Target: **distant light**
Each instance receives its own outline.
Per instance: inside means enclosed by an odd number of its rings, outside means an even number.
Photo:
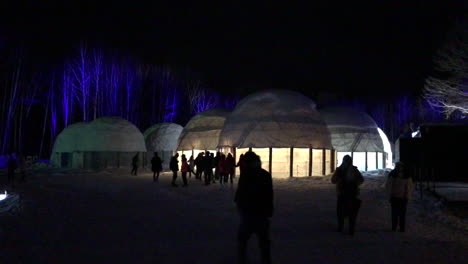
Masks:
[[[0,201],[1,201],[7,198],[8,195],[6,189],[4,194],[0,194]]]
[[[411,136],[412,134],[412,138],[415,138],[417,135],[419,131],[415,131],[417,132],[412,132]]]

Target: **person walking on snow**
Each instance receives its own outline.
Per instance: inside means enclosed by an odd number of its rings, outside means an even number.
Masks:
[[[261,168],[261,162],[259,156],[250,150],[244,155],[245,165],[243,172],[240,176],[237,189],[234,200],[237,206],[240,217],[240,223],[238,233],[238,263],[243,264],[247,263],[247,242],[252,234],[256,234],[258,239],[261,255],[262,264],[271,264],[270,235],[270,219],[273,214],[273,194],[272,177],[270,173]]]
[[[413,184],[412,179],[409,174],[405,171],[403,162],[397,162],[395,165],[395,169],[391,171],[387,178],[386,187],[391,205],[392,227],[392,231],[396,231],[398,225],[400,232],[405,232],[405,223],[407,203],[411,198],[413,190]]]
[[[353,165],[351,156],[347,155],[343,159],[342,163],[336,170],[331,178],[331,182],[336,185],[337,201],[338,232],[343,232],[344,220],[347,216],[349,219],[349,234],[354,235],[356,219],[362,201],[358,199],[359,193],[359,187],[365,180],[357,168]]]
[[[220,176],[219,177],[220,184],[223,185],[226,183],[227,183],[226,163],[226,158],[224,154],[221,154],[219,160],[217,167],[218,172]]]
[[[244,158],[244,154],[241,154],[239,158],[239,160],[237,164],[236,163],[236,167],[239,167],[240,175],[241,175],[244,169],[245,165]]]
[[[131,174],[136,176],[137,174],[138,166],[139,156],[138,158],[139,154],[138,152],[132,159],[132,169]]]
[[[205,154],[205,157],[204,157],[202,162],[204,171],[204,177],[205,185],[209,185],[211,183],[211,179],[213,175],[212,165],[213,161],[209,151],[208,150]]]
[[[181,171],[183,183],[183,185],[185,188],[188,184],[187,183],[187,174],[189,171],[189,166],[185,155],[183,153],[181,158],[182,160]]]
[[[203,165],[204,153],[202,152],[198,154],[196,159],[195,160],[196,171],[195,176],[196,179],[201,180],[201,176],[204,170]]]
[[[178,160],[179,154],[177,153],[171,158],[170,163],[170,169],[173,173],[173,176],[171,184],[173,187],[177,187],[178,185],[176,184],[177,174],[178,170],[179,172],[179,167],[178,163],[180,162]]]
[[[152,159],[151,160],[152,169],[153,173],[153,182],[154,182],[158,181],[160,173],[162,170],[162,161],[158,155],[158,153],[156,152],[154,152],[154,155]]]
[[[191,178],[193,172],[194,175],[195,174],[194,169],[195,165],[195,161],[193,157],[193,155],[191,155],[189,161],[188,159],[189,171],[189,178]]]
[[[226,159],[225,166],[226,171],[227,175],[228,179],[229,178],[231,185],[233,184],[233,180],[235,171],[235,160],[231,153],[229,153]]]

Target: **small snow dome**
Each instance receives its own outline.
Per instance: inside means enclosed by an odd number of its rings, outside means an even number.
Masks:
[[[368,115],[361,111],[346,107],[329,107],[320,110],[320,113],[325,121],[330,132],[333,146],[337,153],[337,162],[341,162],[343,155],[352,155],[354,163],[360,170],[371,170],[385,168],[385,152],[384,143],[387,143],[388,139],[382,137],[378,127],[374,120]]]
[[[229,151],[235,153],[236,159],[250,149],[260,156],[263,168],[269,170],[274,178],[279,178],[299,176],[318,176],[330,173],[333,166],[332,162],[332,147],[329,133],[325,123],[316,109],[316,105],[312,100],[297,92],[286,90],[267,90],[250,95],[240,101],[226,121],[220,137],[219,148],[225,152]]]
[[[159,157],[163,160],[163,168],[168,167],[170,159],[173,154],[176,150],[179,137],[184,127],[174,123],[160,123],[152,126],[145,131],[144,135],[146,146],[148,153],[147,158],[149,164],[153,156],[153,152],[158,152]]]
[[[195,150],[202,151],[206,150],[215,151],[219,141],[219,137],[225,121],[230,112],[225,109],[211,109],[200,113],[192,118],[183,129],[180,135],[177,150],[182,151]]]
[[[129,166],[131,163],[131,158],[137,153],[141,152],[146,153],[146,148],[144,139],[139,129],[129,122],[119,117],[102,117],[88,123],[82,122],[73,124],[64,129],[55,140],[51,158],[52,164],[61,167],[88,168],[95,168],[112,167]]]

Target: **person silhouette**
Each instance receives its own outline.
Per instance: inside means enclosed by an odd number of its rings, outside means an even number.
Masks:
[[[139,157],[139,153],[137,153],[132,159],[132,169],[131,174],[136,176],[137,174],[138,167]]]
[[[158,153],[156,152],[154,152],[154,155],[152,159],[151,160],[153,175],[153,182],[154,182],[158,181],[160,173],[162,170],[162,161],[158,155]]]
[[[337,168],[332,177],[331,182],[336,185],[337,199],[337,209],[338,227],[338,231],[342,233],[345,218],[349,217],[349,234],[354,235],[356,219],[362,201],[358,199],[359,193],[359,187],[365,180],[355,165],[354,167],[353,165],[351,156],[345,155],[343,158],[342,164]]]
[[[261,254],[262,264],[271,264],[270,239],[269,231],[270,227],[270,219],[273,215],[273,192],[272,177],[270,173],[261,168],[261,161],[258,155],[249,150],[244,156],[245,166],[239,180],[234,200],[237,206],[240,217],[240,223],[238,233],[238,264],[245,264],[247,261],[247,242],[252,234],[256,234],[258,238]]]
[[[188,186],[187,179],[187,173],[188,173],[190,169],[189,170],[189,165],[186,157],[183,153],[181,159],[182,160],[181,169],[181,174],[183,182],[183,186],[185,187]]]
[[[178,163],[180,162],[178,160],[179,154],[177,153],[171,158],[170,163],[170,169],[173,173],[173,178],[171,184],[173,187],[177,187],[178,185],[176,184],[177,174],[178,170],[179,172],[179,167]]]
[[[233,181],[235,170],[235,160],[231,153],[229,153],[226,158],[225,167],[227,175],[232,186],[233,183]]]
[[[405,232],[405,223],[407,203],[411,198],[413,190],[413,184],[412,179],[409,174],[407,170],[406,171],[403,162],[397,162],[395,165],[395,169],[391,171],[387,178],[386,187],[391,205],[392,227],[392,231],[396,231],[398,225],[401,232]]]

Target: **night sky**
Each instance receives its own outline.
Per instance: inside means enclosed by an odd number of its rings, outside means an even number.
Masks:
[[[72,53],[82,40],[86,40],[89,46],[115,50],[132,55],[147,63],[170,65],[175,68],[189,68],[198,73],[211,89],[221,91],[239,89],[242,95],[263,88],[285,88],[301,91],[307,95],[314,96],[323,91],[349,96],[391,96],[404,93],[417,94],[423,87],[424,79],[432,70],[431,61],[436,49],[442,45],[447,32],[454,20],[467,10],[462,1],[438,1],[432,4],[425,1],[370,1],[357,5],[332,4],[294,5],[287,2],[277,5],[265,2],[227,4],[222,1],[213,4],[201,4],[199,0],[191,4],[169,1],[165,4],[140,4],[136,1],[101,3],[97,4],[93,1],[1,1],[0,32],[6,42],[27,48],[32,59],[40,67],[50,67]]]

